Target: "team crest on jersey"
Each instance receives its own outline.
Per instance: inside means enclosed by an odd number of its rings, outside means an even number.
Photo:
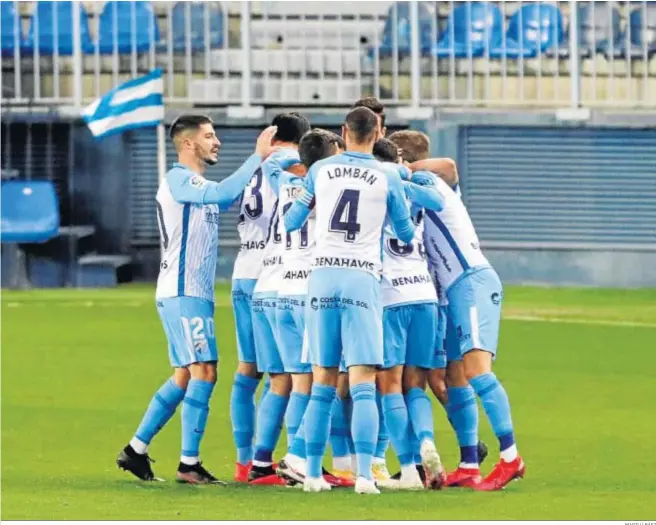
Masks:
[[[206,183],[207,182],[205,178],[199,175],[195,175],[191,177],[190,181],[190,185],[193,187],[198,188],[202,188]]]

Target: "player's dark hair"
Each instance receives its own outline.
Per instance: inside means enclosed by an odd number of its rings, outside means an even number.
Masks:
[[[366,107],[359,107],[351,110],[347,115],[345,121],[345,125],[353,136],[353,140],[358,144],[362,144],[372,140],[375,133],[378,127],[378,121],[375,113]]]
[[[169,131],[169,135],[172,140],[182,133],[189,130],[198,130],[202,124],[213,124],[213,121],[208,116],[200,114],[183,114],[174,120]]]
[[[382,103],[375,97],[364,97],[355,102],[353,108],[361,107],[365,107],[371,110],[380,117],[381,124],[381,128],[385,127],[385,120],[386,116],[384,112],[384,107]]]
[[[299,146],[299,155],[301,162],[309,169],[315,162],[334,155],[336,142],[334,139],[334,134],[322,129],[316,128],[306,133],[301,139]]]
[[[277,130],[273,140],[277,141],[293,143],[298,145],[303,135],[310,130],[310,122],[303,116],[296,112],[287,112],[276,115],[273,119],[271,125],[277,126]]]
[[[429,158],[430,150],[430,141],[428,136],[422,132],[410,130],[403,130],[395,132],[388,137],[398,148],[402,150],[401,155],[404,161],[413,162]]]
[[[334,142],[340,149],[345,150],[346,148],[346,144],[343,138],[335,133],[330,132],[333,140]]]
[[[392,162],[396,163],[398,158],[398,149],[396,145],[391,140],[384,138],[380,138],[374,145],[373,150],[373,154],[376,158],[378,160],[382,162]]]

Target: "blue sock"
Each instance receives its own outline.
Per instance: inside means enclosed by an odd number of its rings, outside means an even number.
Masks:
[[[148,446],[153,438],[170,419],[173,415],[177,407],[185,395],[185,390],[181,388],[170,378],[167,382],[163,384],[153,397],[148,407],[136,432],[135,437]]]
[[[182,422],[182,456],[193,457],[198,457],[200,444],[205,430],[209,411],[209,401],[212,395],[215,383],[193,378],[189,382],[183,404],[181,416]]]
[[[421,463],[420,447],[420,443],[415,433],[412,424],[411,420],[408,427],[408,442],[409,440],[411,451],[412,449],[415,464],[420,465]]]
[[[305,460],[306,456],[306,443],[305,420],[305,415],[304,415],[294,436],[293,443],[289,449],[289,453],[294,455]],[[306,412],[307,414],[307,407]]]
[[[301,422],[310,399],[310,395],[297,392],[292,392],[289,401],[285,416],[285,423],[287,430],[287,440],[288,450],[290,449],[293,443],[295,435]]]
[[[405,400],[413,430],[420,444],[425,439],[429,439],[434,442],[434,423],[431,403],[427,395],[423,389],[419,388],[412,388],[405,394]]]
[[[347,398],[342,398],[342,404],[344,408],[344,412],[346,423],[346,428],[347,432],[346,439],[349,454],[354,455],[355,453],[355,448],[352,436],[351,430],[351,426],[353,410],[353,402],[350,396],[345,397]]]
[[[340,397],[336,396],[333,402],[331,417],[330,438],[330,443],[333,457],[346,457],[350,455],[347,438],[349,434],[345,412],[345,408]]]
[[[314,383],[312,387],[311,399],[306,412],[305,420],[306,442],[306,450],[307,462],[306,464],[307,476],[314,478],[319,478],[322,474],[322,464],[323,458],[329,437],[330,427],[331,412],[336,392],[336,388],[331,386]]]
[[[377,411],[375,383],[362,383],[351,387],[350,390],[353,402],[352,429],[352,433],[357,461],[357,468],[358,476],[371,480],[372,476],[371,466],[377,440],[379,419]]]
[[[257,404],[256,413],[256,430],[262,420],[262,416],[261,414],[264,401],[266,397],[270,390],[270,377],[267,376],[265,379],[262,390],[260,394],[259,400]]]
[[[456,433],[461,455],[461,464],[479,464],[477,447],[478,443],[478,409],[473,388],[469,386],[463,387],[450,387],[447,389],[448,401],[446,408],[449,419]]]
[[[390,443],[390,435],[385,421],[384,410],[382,403],[382,395],[376,390],[376,403],[379,416],[379,427],[376,446],[374,454],[375,458],[385,459],[387,450]]]
[[[237,462],[245,466],[252,460],[253,452],[253,438],[255,430],[255,404],[254,400],[255,392],[259,383],[258,379],[235,373],[230,402],[230,409],[234,440],[237,450]]]
[[[409,440],[409,423],[408,410],[402,394],[400,393],[383,395],[381,404],[384,411],[384,419],[390,430],[390,440],[402,467],[414,464],[414,455]]]
[[[470,383],[474,390],[481,400],[485,411],[492,428],[500,443],[500,451],[502,452],[515,444],[509,401],[506,391],[493,373],[490,372],[476,376],[470,379]]]
[[[272,461],[273,452],[279,439],[282,429],[284,417],[289,399],[288,397],[279,395],[269,390],[263,397],[258,415],[259,419],[256,431],[256,440],[254,456],[254,463],[257,462],[260,466],[271,465]]]

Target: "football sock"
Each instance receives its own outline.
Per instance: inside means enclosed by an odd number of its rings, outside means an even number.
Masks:
[[[470,383],[482,402],[486,414],[494,432],[498,439],[500,444],[501,457],[506,461],[513,461],[517,456],[517,449],[515,444],[509,400],[506,391],[493,373],[489,372],[477,376],[470,379]]]
[[[184,399],[181,413],[182,425],[182,451],[181,455],[190,458],[197,458],[199,455],[199,448],[205,429],[208,417],[209,409],[209,402],[216,383],[192,378],[189,382]]]
[[[327,385],[315,383],[312,386],[311,400],[306,411],[305,421],[307,466],[306,471],[308,477],[317,478],[321,477],[322,473],[322,462],[329,437],[330,427],[331,412],[337,388]]]
[[[466,468],[478,468],[479,461],[477,448],[478,440],[478,409],[475,398],[474,389],[470,386],[462,387],[449,387],[447,390],[448,398],[448,402],[446,406],[448,417],[456,433],[461,455],[460,466]]]
[[[409,440],[408,428],[409,424],[408,410],[402,393],[394,393],[382,396],[381,404],[384,412],[384,420],[390,430],[389,433],[392,445],[401,466],[414,465],[414,457]]]
[[[279,439],[282,429],[285,412],[288,404],[289,398],[275,393],[269,390],[262,398],[260,408],[258,412],[258,419],[256,431],[256,441],[254,454],[253,465],[261,467],[270,466],[273,462],[272,460],[273,452]]]
[[[351,426],[357,461],[357,476],[372,480],[372,457],[375,451],[378,433],[379,417],[377,412],[375,383],[371,382],[358,384],[350,388],[351,396],[353,403],[353,410]]]
[[[147,447],[153,438],[170,419],[173,415],[177,407],[185,396],[185,390],[181,388],[170,377],[160,388],[154,395],[130,444],[137,453],[142,454],[146,453]]]
[[[292,445],[289,449],[290,454],[302,459],[306,459],[306,438],[305,425],[306,415],[304,414],[303,418],[302,418],[294,437]],[[305,412],[307,415],[307,407]]]
[[[294,436],[297,431],[302,419],[310,399],[310,395],[297,392],[292,392],[289,401],[285,415],[285,423],[287,431],[287,445],[289,450],[293,444]]]
[[[382,404],[382,395],[376,390],[376,403],[379,416],[379,427],[376,446],[374,454],[374,458],[383,461],[375,461],[378,463],[385,463],[386,453],[390,443],[390,435],[385,421],[384,410]]]
[[[346,433],[347,431],[346,440],[348,449],[350,454],[353,456],[355,455],[355,448],[351,432],[351,426],[353,410],[353,402],[350,396],[341,399],[344,410],[344,414],[346,422]],[[353,469],[355,469],[355,462],[352,462]]]
[[[414,461],[417,465],[421,464],[420,446],[421,446],[420,442],[415,433],[412,424],[411,420],[408,426],[408,440],[414,457]]]
[[[350,454],[348,446],[348,441],[347,437],[349,433],[345,413],[345,407],[338,395],[333,402],[331,417],[330,436],[330,442],[333,459],[333,468],[337,468],[334,460],[348,457],[350,466]],[[337,470],[345,470],[342,467]]]
[[[253,455],[253,438],[255,430],[255,404],[254,400],[255,392],[259,383],[258,379],[235,373],[230,402],[230,409],[233,432],[233,437],[237,451],[237,462],[243,465],[247,465],[252,459]]]
[[[405,399],[412,427],[420,444],[425,439],[429,439],[434,442],[434,423],[431,403],[425,391],[420,388],[412,388],[405,394]]]

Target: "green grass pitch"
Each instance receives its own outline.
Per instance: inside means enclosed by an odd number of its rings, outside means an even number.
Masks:
[[[499,493],[476,493],[460,490],[417,493],[386,493],[376,497],[360,497],[348,490],[308,495],[292,489],[247,487],[230,484],[227,488],[181,486],[172,482],[146,485],[117,470],[114,458],[131,436],[151,396],[169,374],[165,341],[155,309],[152,286],[128,286],[113,290],[93,291],[75,290],[4,292],[2,298],[2,519],[388,519],[524,519],[653,520],[656,515],[656,345],[656,290],[622,291],[508,288],[505,295],[504,317],[496,372],[509,392],[519,448],[527,464],[527,478]],[[218,286],[216,323],[221,355],[220,376],[202,449],[204,464],[221,478],[231,479],[235,456],[230,429],[228,400],[235,363],[235,342],[228,287]],[[151,445],[155,473],[170,480],[174,477],[180,447],[180,427],[178,414]],[[448,468],[456,466],[457,444],[440,407],[435,406],[438,445]],[[484,415],[481,432],[492,453],[482,470],[487,474],[496,458],[496,444]],[[390,450],[390,465],[397,465]]]

